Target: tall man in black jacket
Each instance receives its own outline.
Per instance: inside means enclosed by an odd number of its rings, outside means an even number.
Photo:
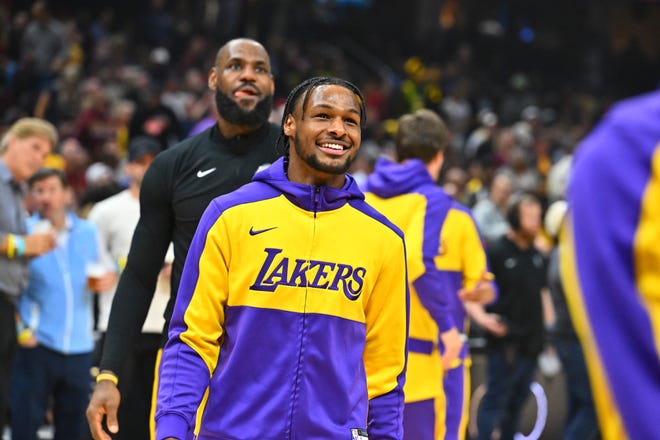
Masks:
[[[219,49],[214,66],[209,72],[208,85],[215,92],[218,115],[217,123],[210,128],[159,154],[152,163],[143,180],[140,196],[141,215],[134,234],[129,255],[114,298],[104,345],[97,384],[87,411],[87,416],[93,438],[97,440],[111,440],[101,427],[105,415],[109,432],[116,433],[120,430],[117,417],[120,395],[117,385],[122,364],[139,334],[151,301],[160,269],[169,243],[173,241],[174,257],[171,279],[171,296],[165,315],[164,343],[167,336],[167,329],[187,252],[202,213],[213,198],[234,190],[249,181],[259,166],[274,162],[278,155],[275,148],[280,127],[268,122],[274,91],[274,82],[268,53],[258,41],[242,38],[229,41]]]

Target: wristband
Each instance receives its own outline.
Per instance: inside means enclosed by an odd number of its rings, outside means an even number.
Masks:
[[[113,385],[118,385],[118,377],[112,373],[101,373],[96,376],[96,383],[98,383],[101,381],[106,380],[110,381],[115,384]]]
[[[20,257],[21,256],[25,255],[25,240],[23,236],[14,236],[15,255]]]
[[[20,345],[24,344],[31,339],[33,335],[32,331],[29,327],[25,327],[18,333],[17,338],[17,340]]]
[[[13,259],[15,254],[16,249],[15,244],[15,236],[12,234],[8,234],[7,237],[7,245],[6,252],[7,256],[9,259]]]

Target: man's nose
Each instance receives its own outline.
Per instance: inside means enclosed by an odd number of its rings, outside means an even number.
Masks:
[[[254,68],[249,66],[244,67],[241,71],[240,79],[244,81],[249,81],[253,82],[256,81],[256,73]]]
[[[338,136],[343,136],[346,132],[344,121],[339,117],[335,117],[337,118],[333,118],[330,122],[330,125],[328,130]]]

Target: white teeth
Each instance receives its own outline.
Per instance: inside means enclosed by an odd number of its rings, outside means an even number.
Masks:
[[[328,148],[336,150],[343,150],[343,148],[341,145],[335,144],[323,144],[321,145],[325,148]]]

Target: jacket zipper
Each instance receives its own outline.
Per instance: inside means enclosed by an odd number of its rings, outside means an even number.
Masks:
[[[302,318],[299,351],[298,359],[295,376],[295,384],[292,398],[297,400],[299,396],[299,389],[301,380],[303,359],[305,347],[304,343],[306,328],[306,303],[303,310]],[[315,233],[317,213],[320,202],[320,194],[321,188],[317,185],[314,189],[313,202],[314,219],[313,230],[313,236]],[[290,417],[289,426],[289,439],[295,438],[294,427],[294,419],[296,411],[297,403],[298,402],[294,401]]]
[[[316,220],[319,205],[320,203],[320,193],[321,189],[319,186],[315,186],[314,193],[313,201],[314,203],[314,217]]]

